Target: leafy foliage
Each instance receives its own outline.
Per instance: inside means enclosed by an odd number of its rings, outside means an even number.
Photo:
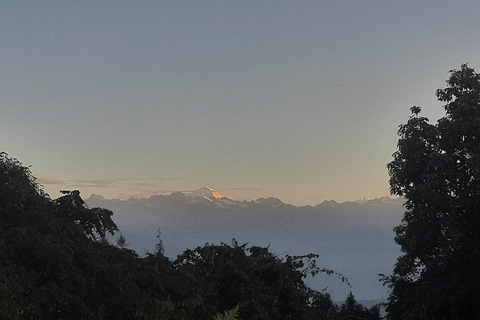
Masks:
[[[163,255],[163,244],[158,231],[158,242],[155,252],[142,258],[127,248],[126,240],[121,233],[117,240],[118,248],[106,241],[106,234],[113,234],[118,229],[112,219],[112,211],[100,208],[88,208],[77,191],[64,191],[60,198],[53,200],[43,192],[28,168],[4,153],[0,153],[0,319],[139,319],[209,319],[237,319],[241,313],[243,319],[340,319],[337,308],[327,294],[311,290],[303,281],[305,277],[319,273],[335,274],[345,281],[344,277],[331,270],[317,268],[315,255],[277,257],[263,247],[240,245],[235,241],[230,245],[209,245],[186,251],[173,262]]]
[[[478,278],[480,279],[480,208],[480,75],[464,63],[459,70],[451,70],[446,88],[437,90],[437,99],[445,103],[446,115],[435,124],[430,124],[427,118],[420,116],[421,107],[411,107],[412,114],[406,124],[400,126],[399,132],[398,151],[393,154],[394,160],[388,164],[392,194],[406,197],[405,212],[402,224],[396,228],[396,241],[401,247],[403,254],[398,260],[392,276],[383,279],[392,289],[387,309],[392,319],[475,319],[480,314]]]
[[[239,308],[238,304],[235,308],[229,311],[225,311],[223,315],[219,313],[218,313],[214,316],[214,320],[238,320],[239,318]]]
[[[60,191],[65,195],[55,200],[54,200],[57,216],[75,223],[80,226],[88,237],[94,239],[105,237],[107,233],[113,234],[118,228],[110,217],[114,214],[109,210],[101,208],[95,208],[89,209],[83,200],[80,196],[80,192],[77,190],[72,191]]]
[[[223,243],[219,245],[207,245],[191,250],[187,250],[174,261],[176,268],[183,272],[194,276],[198,292],[204,296],[208,314],[214,314],[220,310],[231,310],[238,302],[243,319],[320,319],[327,318],[335,313],[336,309],[328,295],[313,290],[306,286],[303,280],[308,274],[313,275],[321,271],[316,266],[314,260],[317,256],[313,255],[280,258],[271,253],[265,248],[254,246],[248,248],[246,244],[240,245],[234,241],[231,246]]]
[[[84,204],[77,192],[66,192],[62,198],[53,201],[43,193],[28,169],[2,152],[0,159],[0,319],[100,319],[104,317],[111,319],[131,319],[143,302],[155,299],[167,299],[167,295],[158,289],[152,293],[154,286],[159,286],[162,279],[159,275],[150,280],[150,275],[155,275],[158,268],[153,271],[148,263],[141,260],[131,251],[118,249],[99,240],[99,236],[117,229],[111,218],[111,212],[98,208],[89,209]]]

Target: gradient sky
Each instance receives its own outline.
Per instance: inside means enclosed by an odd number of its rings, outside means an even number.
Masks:
[[[245,199],[273,196],[296,205],[314,204],[331,199],[342,201],[389,195],[386,166],[396,148],[398,124],[406,122],[411,105],[422,105],[424,115],[434,121],[444,113],[435,97],[435,90],[445,86],[448,71],[466,63],[480,71],[480,1],[197,1],[4,1],[0,3],[0,148],[29,166],[52,197],[57,197],[59,189],[80,189],[84,198],[95,192],[109,198],[137,196],[193,190],[208,184],[230,198]]]

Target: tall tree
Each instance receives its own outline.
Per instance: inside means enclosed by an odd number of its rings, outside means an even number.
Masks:
[[[451,70],[446,88],[437,90],[437,100],[444,102],[445,116],[439,119],[436,124],[431,124],[427,118],[420,116],[421,107],[411,107],[412,114],[406,124],[400,125],[398,147],[389,166],[391,194],[405,197],[405,212],[402,224],[396,228],[396,242],[401,246],[402,254],[394,268],[393,275],[384,279],[391,289],[387,310],[391,319],[475,319],[480,313],[479,297],[480,263],[480,75],[464,63],[459,70]]]

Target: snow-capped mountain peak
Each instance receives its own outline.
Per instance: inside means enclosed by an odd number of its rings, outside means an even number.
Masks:
[[[188,195],[195,198],[197,197],[201,197],[209,200],[218,199],[224,198],[224,196],[214,189],[209,187],[205,185],[205,186],[189,194]]]

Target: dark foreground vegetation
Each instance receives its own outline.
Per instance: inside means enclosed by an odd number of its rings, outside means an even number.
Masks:
[[[378,307],[367,309],[355,302],[353,295],[349,295],[342,306],[336,307],[328,294],[310,289],[304,282],[304,277],[322,272],[335,275],[331,270],[319,269],[315,263],[316,255],[278,257],[262,247],[233,244],[207,245],[186,251],[173,261],[164,256],[160,238],[156,251],[143,257],[126,248],[126,240],[119,236],[116,247],[106,240],[106,235],[117,231],[111,211],[99,208],[87,208],[78,191],[65,191],[63,196],[55,200],[50,199],[35,182],[28,168],[1,152],[0,157],[0,319],[298,319],[380,319]],[[430,124],[427,118],[420,116],[420,107],[411,107],[412,114],[407,123],[400,126],[398,148],[393,161],[388,164],[391,192],[406,199],[403,223],[396,228],[396,242],[401,246],[402,254],[390,276],[383,276],[383,282],[391,288],[387,309],[389,319],[472,320],[480,317],[480,75],[465,64],[458,70],[452,70],[446,88],[437,91],[438,100],[445,102],[446,115],[435,124]]]
[[[37,185],[29,169],[2,152],[0,158],[0,319],[215,319],[308,319],[380,319],[378,306],[368,309],[355,302],[353,295],[347,297],[345,304],[339,307],[334,304],[328,294],[310,289],[303,281],[306,276],[322,272],[335,275],[333,271],[318,268],[315,263],[316,255],[278,257],[263,247],[240,245],[233,240],[231,244],[209,245],[186,251],[173,261],[164,256],[160,238],[156,252],[141,257],[127,247],[126,240],[120,236],[115,246],[106,241],[106,236],[117,231],[111,211],[100,208],[87,208],[78,191],[64,191],[62,197],[53,200]]]
[[[421,107],[411,107],[412,115],[406,124],[400,126],[398,148],[393,161],[388,164],[391,192],[406,199],[403,224],[396,228],[396,241],[401,247],[403,254],[396,263],[393,275],[383,278],[392,290],[387,309],[390,319],[480,319],[480,96],[480,75],[465,64],[458,70],[451,70],[446,88],[437,90],[437,99],[444,103],[446,115],[431,125],[427,118],[420,116]]]

